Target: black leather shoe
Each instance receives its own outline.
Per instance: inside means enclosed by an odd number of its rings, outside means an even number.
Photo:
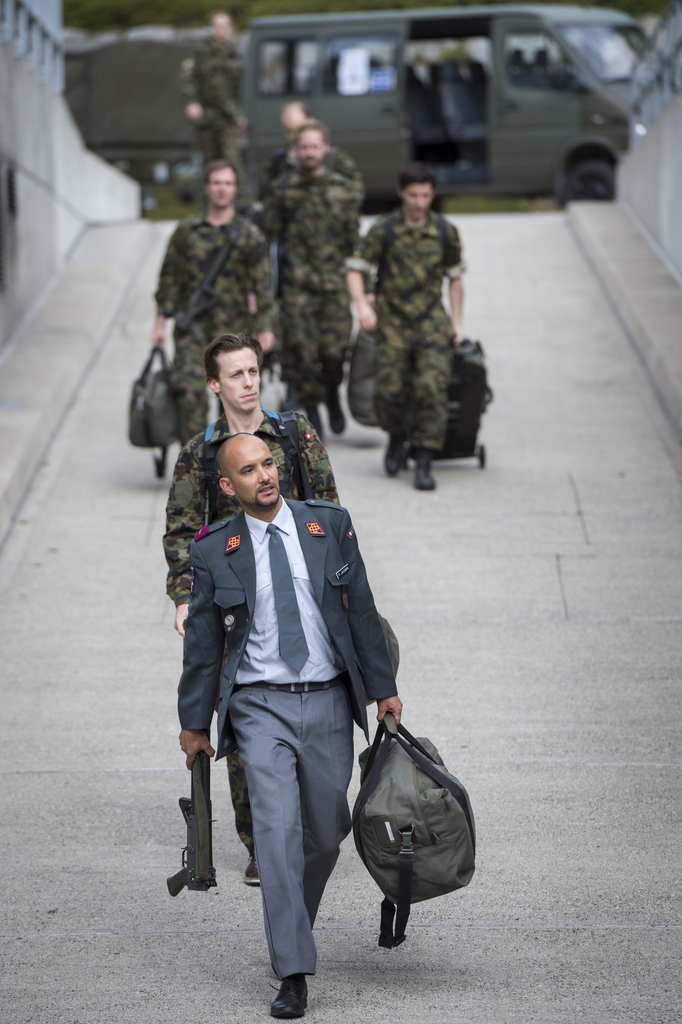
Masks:
[[[386,471],[389,476],[395,476],[405,464],[405,452],[404,439],[403,435],[395,435],[391,434],[384,462]]]
[[[327,387],[325,394],[325,401],[328,410],[330,421],[330,425],[333,433],[338,434],[342,433],[345,428],[345,417],[341,407],[337,387]]]
[[[288,382],[286,394],[280,404],[279,412],[291,410],[295,411],[297,407],[297,394],[295,385],[291,382]]]
[[[322,424],[317,406],[307,406],[305,412],[307,418],[316,431],[321,441],[323,436]]]
[[[419,490],[434,490],[436,487],[436,483],[431,473],[431,462],[432,456],[429,450],[421,448],[416,451],[416,464],[414,484],[415,488]]]
[[[304,1016],[307,1003],[307,986],[305,975],[300,973],[291,975],[282,979],[278,995],[271,1005],[271,1016],[286,1019]]]

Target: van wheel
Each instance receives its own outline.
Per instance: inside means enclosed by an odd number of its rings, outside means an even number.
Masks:
[[[578,163],[567,171],[566,179],[566,201],[577,200],[612,200],[614,196],[614,171],[612,165],[603,160],[587,160]]]

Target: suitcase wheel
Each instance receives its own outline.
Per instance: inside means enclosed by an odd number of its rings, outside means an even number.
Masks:
[[[482,469],[486,466],[486,453],[485,446],[482,444],[477,447],[476,454],[478,458],[479,466]]]

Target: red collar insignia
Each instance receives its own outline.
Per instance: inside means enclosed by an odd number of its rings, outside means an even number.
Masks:
[[[314,536],[326,536],[326,534],[318,522],[307,522],[306,526],[310,534]]]
[[[238,549],[240,546],[241,539],[241,535],[237,534],[229,537],[226,546],[226,553]]]

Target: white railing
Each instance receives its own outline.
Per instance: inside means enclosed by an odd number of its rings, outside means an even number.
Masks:
[[[649,127],[670,103],[675,93],[682,90],[682,3],[678,0],[673,0],[660,18],[656,29],[650,39],[650,45],[642,54],[634,69],[631,88],[630,144],[634,146],[647,132]]]
[[[6,42],[13,42],[15,56],[26,57],[30,66],[40,70],[42,80],[51,87],[54,92],[62,92],[64,81],[64,61],[61,35],[54,26],[41,17],[40,6],[33,0],[1,0],[1,39]]]

